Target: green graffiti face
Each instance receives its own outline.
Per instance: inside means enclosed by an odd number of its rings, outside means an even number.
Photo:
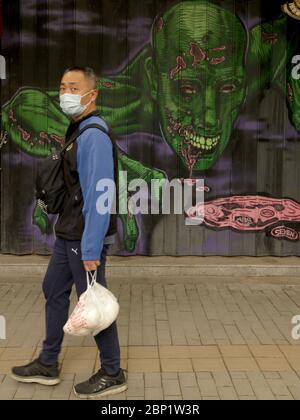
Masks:
[[[153,44],[155,55],[155,62],[153,66],[153,76],[157,81],[151,85],[155,91],[159,104],[161,129],[165,138],[180,158],[182,162],[190,171],[206,170],[213,166],[225,149],[230,139],[234,123],[238,116],[240,108],[245,99],[245,69],[246,31],[239,19],[231,13],[205,1],[201,0],[197,2],[188,2],[180,3],[172,8],[156,22]]]

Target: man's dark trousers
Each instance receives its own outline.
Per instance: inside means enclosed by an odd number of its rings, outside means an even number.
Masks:
[[[46,337],[40,357],[42,363],[51,365],[57,362],[64,334],[62,326],[68,321],[70,300],[69,299],[72,287],[74,282],[78,298],[86,290],[87,286],[86,274],[81,257],[81,245],[80,241],[71,241],[60,238],[56,238],[54,249],[43,283],[43,290],[46,300]],[[108,375],[114,375],[118,373],[120,368],[120,349],[116,321],[110,327],[98,334],[95,338],[101,357],[101,367],[105,370]],[[102,286],[106,287],[105,271],[106,256],[109,245],[104,245],[100,259],[101,263],[97,271],[97,280]]]

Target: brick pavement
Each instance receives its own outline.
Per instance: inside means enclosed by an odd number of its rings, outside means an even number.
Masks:
[[[110,279],[110,288],[119,298],[121,310],[118,322],[122,355],[122,367],[128,370],[128,392],[107,399],[157,399],[165,400],[176,399],[209,400],[213,399],[236,400],[259,399],[300,400],[300,341],[293,341],[291,334],[291,318],[300,314],[300,284],[286,284],[267,278],[256,279],[246,278],[233,281],[215,278],[202,279],[190,277],[177,283],[176,278],[127,280],[118,278]],[[6,283],[3,277],[0,281],[0,314],[7,318],[7,340],[0,340],[0,399],[76,399],[72,392],[73,384],[82,381],[99,368],[98,354],[91,337],[77,338],[66,336],[60,360],[62,364],[62,383],[50,389],[46,386],[19,384],[10,378],[9,373],[11,366],[28,362],[38,354],[43,339],[44,305],[40,282],[30,280]],[[75,304],[74,294],[71,305]]]

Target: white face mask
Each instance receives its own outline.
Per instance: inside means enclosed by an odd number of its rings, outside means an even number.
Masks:
[[[65,93],[67,94],[60,95],[60,106],[62,110],[67,116],[71,117],[75,117],[81,114],[85,111],[92,101],[85,105],[81,105],[81,99],[85,96],[91,92],[92,91],[90,91],[85,94],[81,96],[82,95],[73,94]]]

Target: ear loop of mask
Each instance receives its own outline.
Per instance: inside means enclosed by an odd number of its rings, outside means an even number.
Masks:
[[[81,95],[81,99],[93,91],[93,89],[89,91],[83,95]],[[92,99],[89,103],[84,105],[87,109],[88,105],[89,107],[90,105],[93,101]]]

